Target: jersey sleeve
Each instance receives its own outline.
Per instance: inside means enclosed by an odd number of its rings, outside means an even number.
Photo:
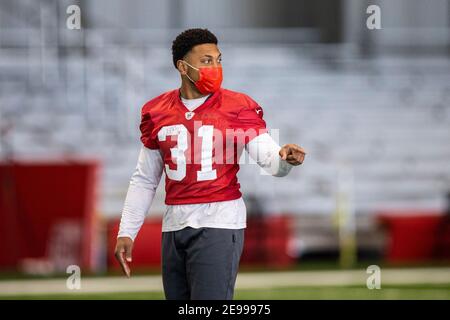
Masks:
[[[286,160],[282,160],[279,154],[281,148],[278,144],[269,134],[265,133],[260,135],[249,142],[245,147],[251,158],[267,173],[277,177],[282,177],[287,175],[292,168],[292,165],[287,162]]]
[[[141,113],[141,118],[140,129],[141,135],[140,139],[143,144],[146,148],[153,149],[159,149],[159,146],[156,138],[156,134],[153,133],[154,129],[154,124],[151,118],[151,115],[146,105],[143,106]]]
[[[141,146],[141,149],[136,168],[131,178],[123,208],[119,230],[118,237],[129,237],[134,241],[142,225],[151,205],[161,178],[163,169],[163,161],[159,150],[151,150]]]
[[[246,144],[254,138],[260,135],[268,132],[266,127],[266,123],[263,118],[263,109],[259,104],[249,97],[245,95],[245,100],[246,104],[240,111],[238,115],[238,128],[244,130],[245,134],[245,142]]]

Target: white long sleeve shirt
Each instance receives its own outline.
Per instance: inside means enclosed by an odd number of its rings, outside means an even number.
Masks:
[[[136,168],[131,178],[122,213],[118,237],[128,237],[135,240],[149,210],[162,175],[164,165],[162,157],[159,151],[142,146],[140,152]],[[242,197],[234,200],[196,204],[168,205],[163,216],[162,227],[163,232],[177,231],[187,227],[199,228],[203,227],[233,229],[246,228],[246,208]],[[280,146],[273,140],[269,134],[264,133],[251,140],[245,148],[253,160],[269,174],[280,177],[288,174],[292,167],[289,163],[281,159],[279,155]],[[186,107],[191,111],[204,102],[208,96],[197,99],[182,100]]]

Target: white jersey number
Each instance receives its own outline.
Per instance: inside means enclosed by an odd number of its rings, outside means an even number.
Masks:
[[[165,141],[167,136],[176,136],[177,145],[170,149],[172,158],[176,158],[177,169],[170,169],[166,163],[165,166],[165,170],[167,175],[171,180],[180,181],[186,176],[186,159],[185,152],[188,148],[188,132],[185,126],[181,124],[175,125],[162,127],[158,133],[158,139],[161,141]],[[197,180],[200,181],[213,180],[217,178],[217,173],[215,169],[212,169],[213,137],[214,127],[211,125],[203,125],[198,130],[198,136],[202,137],[201,152],[201,170],[197,172]]]

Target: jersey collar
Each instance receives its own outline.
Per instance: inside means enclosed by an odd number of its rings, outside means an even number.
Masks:
[[[205,101],[204,103],[197,107],[193,112],[198,113],[208,108],[220,99],[222,89],[219,89],[214,93],[209,96]],[[186,108],[186,107],[181,100],[180,91],[180,89],[175,89],[177,90],[174,90],[176,104],[180,107],[183,112],[190,112],[190,110]]]

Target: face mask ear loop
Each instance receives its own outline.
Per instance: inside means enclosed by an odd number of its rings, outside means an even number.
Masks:
[[[195,84],[195,83],[186,73],[186,76],[191,82]]]
[[[197,71],[199,71],[199,69],[194,67],[184,60],[180,60],[185,63],[190,67]],[[186,72],[186,77],[193,83],[195,83],[195,81],[194,81],[189,77],[187,73]]]
[[[180,60],[185,63],[190,67],[197,71],[199,71],[199,69],[191,65],[187,62],[184,60]]]

